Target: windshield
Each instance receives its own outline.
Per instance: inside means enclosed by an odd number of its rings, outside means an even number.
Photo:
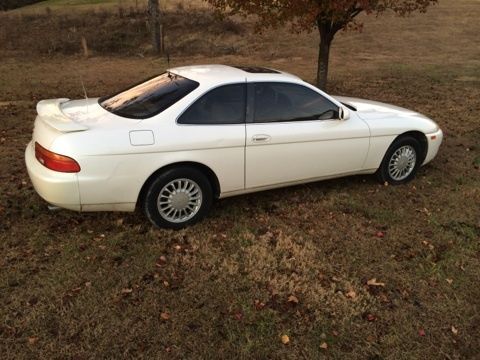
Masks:
[[[120,116],[135,119],[144,119],[149,118],[160,113],[168,108],[184,97],[198,87],[199,83],[188,79],[178,75],[167,72],[138,84],[112,96],[106,97],[99,99],[99,104],[108,111]]]

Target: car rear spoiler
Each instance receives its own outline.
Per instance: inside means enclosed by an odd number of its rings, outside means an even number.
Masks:
[[[61,98],[59,99],[55,99],[43,100],[39,102],[36,107],[37,112],[40,119],[48,125],[53,128],[63,133],[83,131],[88,130],[88,127],[82,124],[77,123],[63,113],[61,109],[61,104],[66,102],[71,99],[65,98]]]

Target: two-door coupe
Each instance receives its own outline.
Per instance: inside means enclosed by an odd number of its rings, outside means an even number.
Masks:
[[[48,202],[59,207],[81,211],[133,211],[138,204],[152,223],[160,227],[179,228],[194,223],[206,215],[214,199],[290,185],[355,174],[376,174],[383,183],[400,184],[411,180],[420,166],[429,162],[436,156],[443,137],[442,132],[435,122],[417,112],[381,103],[345,97],[332,97],[297,77],[287,73],[258,67],[237,67],[221,65],[206,65],[175,68],[111,96],[96,99],[70,100],[65,98],[39,101],[32,139],[27,148],[25,156],[28,173],[38,194]]]

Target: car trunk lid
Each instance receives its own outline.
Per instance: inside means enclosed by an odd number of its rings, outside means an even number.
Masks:
[[[65,98],[41,100],[37,105],[37,116],[34,127],[33,136],[33,140],[37,142],[42,146],[49,149],[53,143],[58,137],[76,133],[83,132],[96,128],[109,126],[108,117],[109,113],[100,106],[97,98],[76,100],[72,100]]]

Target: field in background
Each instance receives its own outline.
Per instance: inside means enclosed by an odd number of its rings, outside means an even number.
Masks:
[[[36,14],[18,11],[0,14],[0,252],[0,354],[6,359],[121,357],[170,358],[357,358],[361,359],[474,358],[478,355],[480,325],[480,242],[480,119],[480,48],[475,45],[479,31],[477,0],[443,1],[428,13],[403,20],[395,17],[367,18],[364,34],[342,33],[334,44],[330,92],[384,101],[415,109],[433,118],[445,129],[446,140],[436,161],[421,170],[417,179],[405,186],[395,187],[378,185],[373,177],[361,176],[323,182],[218,201],[210,217],[194,227],[177,232],[153,229],[141,214],[50,212],[31,187],[23,162],[23,151],[30,138],[37,100],[47,97],[83,97],[82,80],[90,96],[100,96],[166,69],[167,59],[150,57],[144,16],[138,11],[131,17],[126,6],[121,17],[117,5],[105,10],[59,8],[47,13],[44,7]],[[196,63],[262,64],[295,73],[310,81],[314,81],[317,34],[291,35],[285,29],[255,34],[252,19],[217,20],[207,9],[195,10],[175,5],[165,13],[171,66]],[[87,37],[93,56],[83,59],[77,33]],[[123,34],[128,38],[114,38],[107,47],[108,34]],[[282,334],[291,337],[288,346],[281,343]],[[371,278],[384,285],[367,285]],[[53,51],[47,51],[52,41],[57,45]],[[76,21],[76,32],[68,31]]]
[[[26,14],[40,14],[49,11],[54,11],[62,13],[67,13],[73,11],[77,12],[97,10],[114,10],[120,8],[125,8],[134,7],[138,9],[142,9],[146,8],[147,0],[46,0],[44,1],[20,8],[9,11],[9,13]],[[169,10],[180,7],[185,8],[206,8],[208,5],[202,0],[161,0],[159,2],[162,10]]]

